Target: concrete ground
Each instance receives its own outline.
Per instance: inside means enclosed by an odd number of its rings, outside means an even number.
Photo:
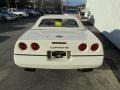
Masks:
[[[85,26],[95,34],[102,42],[104,46],[105,54],[104,63],[101,67],[96,69],[92,72],[88,72],[84,73],[83,72],[79,72],[76,70],[37,70],[35,73],[31,72],[25,72],[23,69],[16,66],[15,65],[13,59],[13,53],[14,45],[17,39],[26,31],[32,27],[37,19],[37,18],[33,19],[24,19],[12,22],[2,23],[0,23],[0,90],[120,90],[120,51],[108,40],[92,26],[85,22],[83,22]]]

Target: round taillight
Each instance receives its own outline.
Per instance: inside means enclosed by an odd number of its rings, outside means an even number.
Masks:
[[[79,15],[75,16],[79,19],[80,19],[80,16]]]
[[[19,48],[22,50],[26,50],[27,49],[27,45],[25,43],[21,42],[20,44],[19,42]]]
[[[36,43],[32,43],[31,46],[31,47],[33,50],[37,50],[41,47]]]
[[[87,44],[84,43],[79,45],[79,50],[82,51],[86,50],[87,48]]]
[[[94,51],[98,50],[99,46],[100,45],[96,43],[91,46],[91,50]]]

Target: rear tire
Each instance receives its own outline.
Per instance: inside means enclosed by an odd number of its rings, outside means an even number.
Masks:
[[[78,69],[78,71],[83,72],[92,72],[93,70],[93,68],[87,68],[85,69]]]
[[[25,68],[24,71],[31,72],[35,72],[37,70],[34,68]]]
[[[23,15],[21,14],[18,15],[20,16],[18,17],[23,18]]]

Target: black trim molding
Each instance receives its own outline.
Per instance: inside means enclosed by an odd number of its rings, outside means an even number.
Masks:
[[[70,55],[73,57],[77,57],[82,56],[82,57],[86,56],[86,57],[99,56],[104,56],[102,55]],[[46,55],[37,55],[25,54],[15,54],[13,55],[17,55],[30,56],[48,56]]]

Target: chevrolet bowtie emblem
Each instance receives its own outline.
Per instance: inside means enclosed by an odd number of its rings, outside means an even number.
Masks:
[[[55,36],[58,38],[62,38],[64,36],[59,35]]]

